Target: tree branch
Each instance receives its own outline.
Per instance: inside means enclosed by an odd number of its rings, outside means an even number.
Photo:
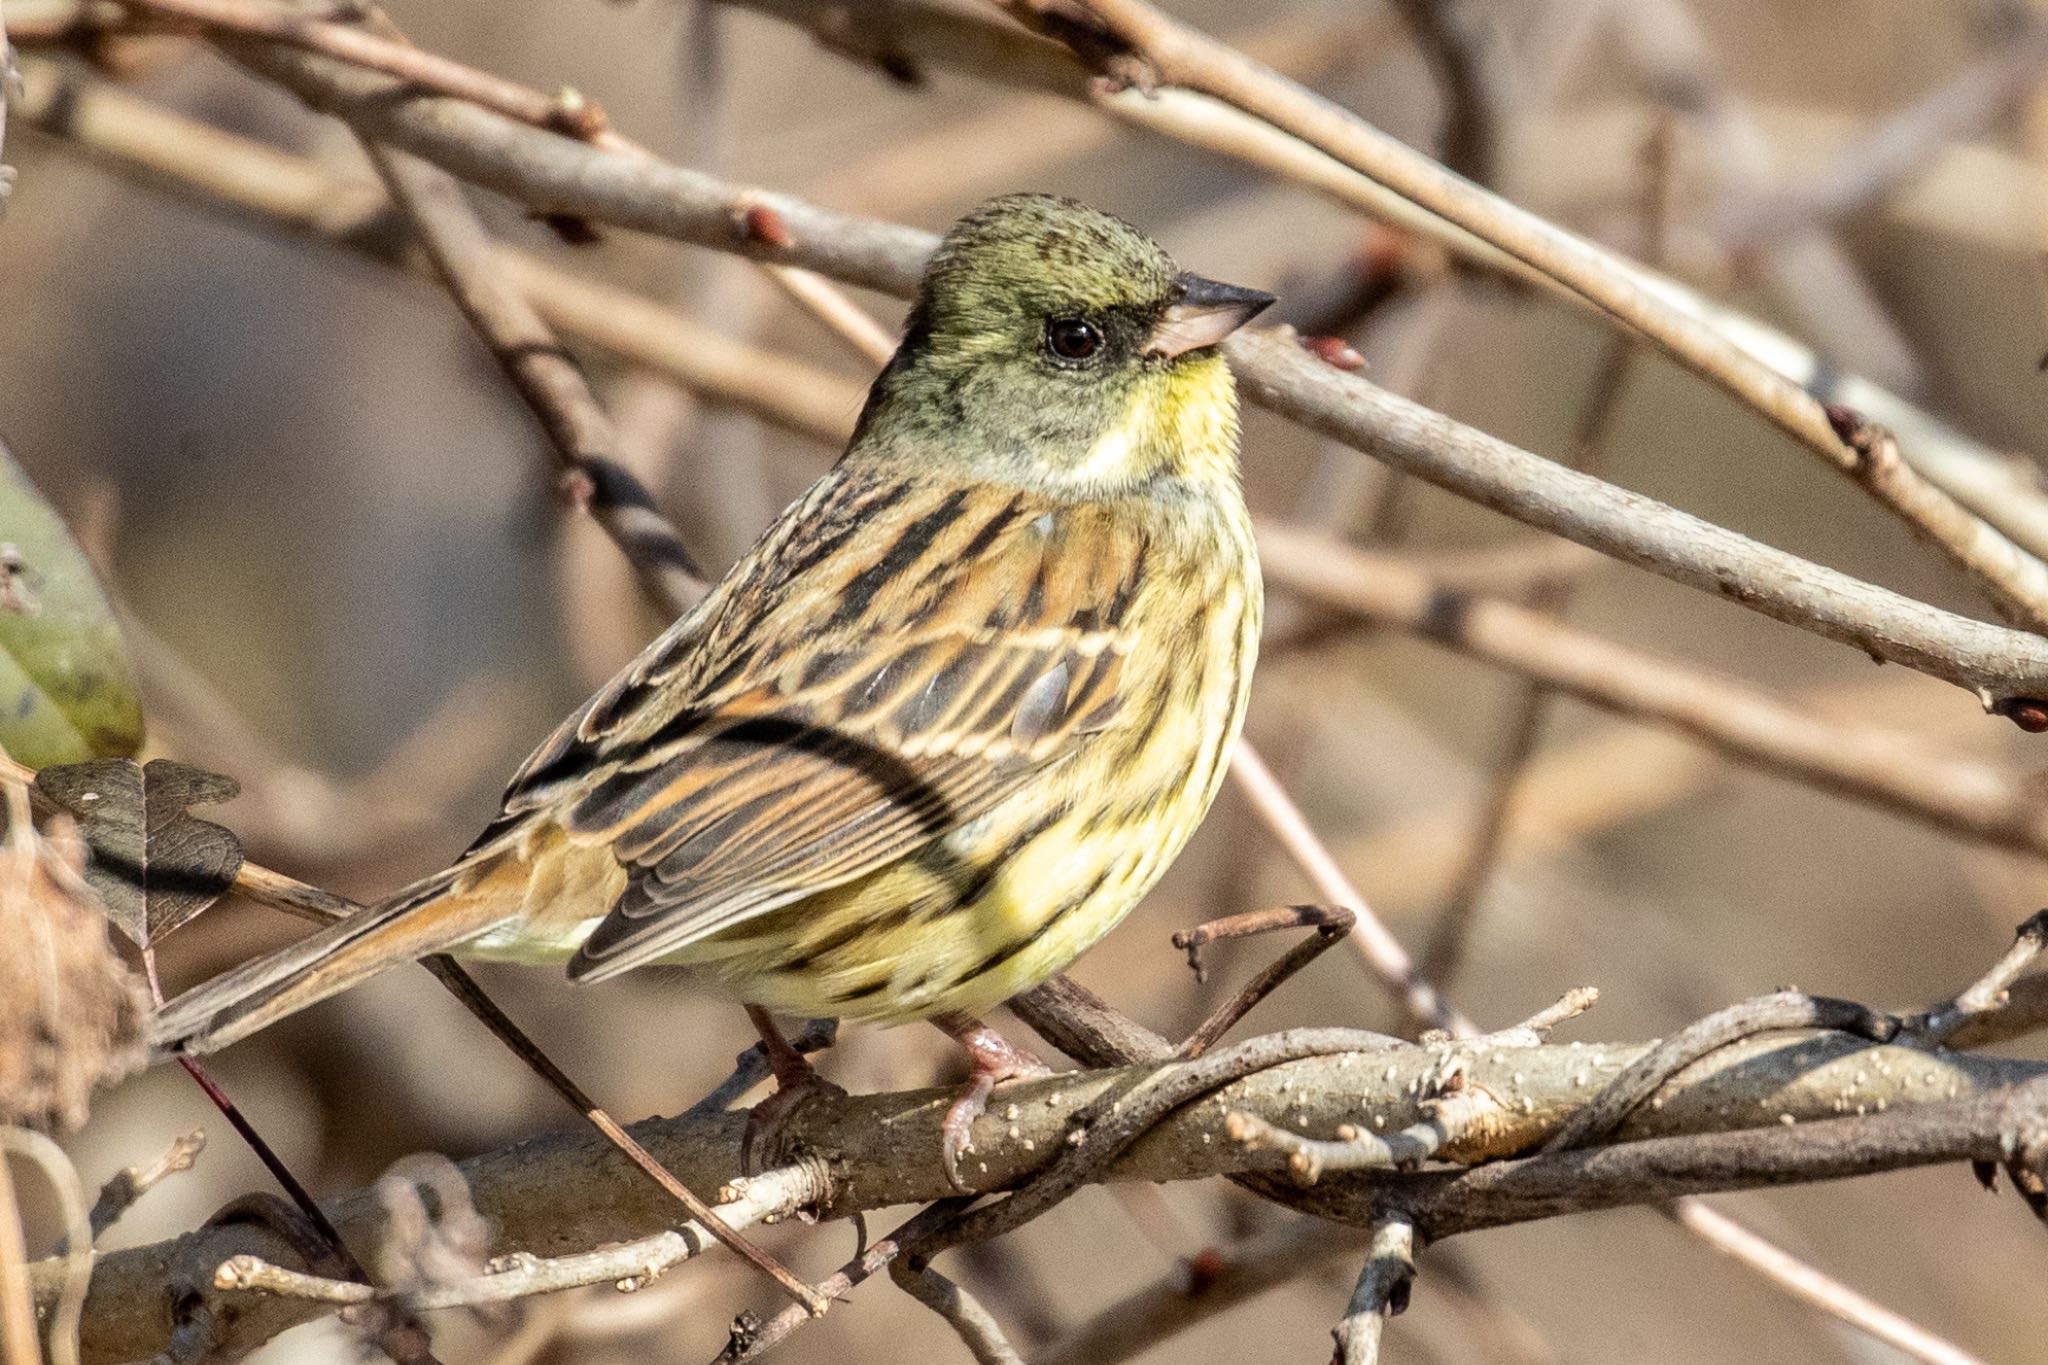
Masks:
[[[1472,1172],[1380,1174],[1368,1183],[1333,1175],[1302,1195],[1323,1216],[1362,1223],[1395,1197],[1427,1239],[1534,1217],[1665,1200],[1674,1194],[1741,1188],[1988,1155],[2048,1100],[2048,1064],[1928,1052],[1830,1035],[1752,1040],[1728,1047],[1674,1080],[1656,1108],[1637,1111],[1618,1133],[1623,1145],[1477,1167]],[[1170,1114],[1095,1179],[1177,1180],[1275,1169],[1285,1157],[1248,1150],[1228,1138],[1228,1112],[1243,1111],[1299,1131],[1331,1132],[1348,1121],[1395,1129],[1425,1120],[1423,1095],[1451,1048],[1367,1046],[1265,1069]],[[477,1209],[499,1232],[493,1253],[559,1257],[671,1228],[673,1205],[596,1136],[579,1131],[545,1136],[461,1163]],[[273,1232],[241,1223],[99,1257],[83,1326],[87,1361],[139,1359],[164,1348],[173,1297],[192,1293],[216,1315],[228,1346],[247,1346],[328,1310],[307,1301],[219,1289],[216,1268],[238,1254],[290,1268],[298,1258]],[[821,1101],[791,1117],[790,1146],[829,1155],[832,1194],[820,1216],[944,1198],[953,1192],[939,1158],[938,1126],[953,1093],[936,1089]],[[1443,1149],[1442,1157],[1462,1163],[1533,1148],[1647,1049],[1643,1045],[1492,1047],[1464,1058],[1465,1084],[1498,1100],[1487,1121]],[[967,1176],[978,1192],[1018,1188],[1073,1140],[1073,1115],[1205,1064],[1170,1062],[1061,1075],[1008,1086],[978,1126]],[[737,1174],[744,1114],[696,1115],[636,1123],[632,1130],[681,1180],[714,1189]],[[374,1245],[386,1213],[368,1190],[330,1200],[329,1213],[346,1238]],[[40,1303],[59,1291],[60,1267],[43,1262],[33,1274]],[[1886,1111],[1861,1121],[1834,1118],[1857,1105]],[[1820,1120],[1832,1120],[1825,1138],[1804,1138]]]

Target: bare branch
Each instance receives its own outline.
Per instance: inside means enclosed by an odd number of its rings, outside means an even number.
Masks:
[[[1961,1035],[2014,1010],[2014,983],[2048,947],[2048,910],[2040,911],[2019,926],[2012,947],[1977,981],[1951,1001],[1905,1023],[1905,1031],[1916,1040],[1931,1046],[1946,1044],[1982,1045],[1963,1041]],[[2032,982],[2037,988],[2048,986],[2048,977]],[[2038,988],[2032,993],[2039,997],[2043,992]]]
[[[1989,764],[1929,750],[1914,735],[1823,720],[1754,687],[1557,623],[1536,611],[1497,599],[1467,596],[1391,560],[1264,521],[1258,529],[1262,563],[1268,582],[1382,626],[1425,638],[1618,714],[1662,724],[1740,762],[1877,804],[1966,837],[2039,855],[2048,854],[2048,814],[2024,780]]]
[[[1998,700],[2048,695],[2048,641],[1953,615],[1833,572],[1585,475],[1578,475],[1405,402],[1330,367],[1274,336],[1238,336],[1226,346],[1252,399],[1458,494],[1632,563]],[[856,284],[902,295],[910,292],[935,239],[924,233],[826,210],[790,196],[738,186],[643,158],[612,155],[509,121],[476,106],[429,95],[394,100],[390,79],[290,49],[242,44],[234,55],[355,128],[542,210],[579,214],[759,258],[772,256]],[[789,233],[785,244],[770,246],[735,227],[733,211],[751,204],[771,207]]]
[[[1066,0],[1000,0],[1006,10],[1062,41],[1111,79],[1127,84],[1172,85],[1212,96],[1263,120],[1511,256],[1569,291],[1768,419],[1788,436],[1838,471],[1853,473],[1858,459],[1838,438],[1819,401],[1696,316],[1670,304],[1638,277],[1645,272],[1462,179],[1351,113],[1256,64],[1226,45],[1168,17],[1143,0],[1079,0],[1081,21]],[[1887,503],[1975,579],[2016,621],[2048,626],[2048,566],[1970,513],[1916,471],[1905,466],[1900,479],[1916,487]]]
[[[228,1258],[217,1268],[212,1285],[222,1291],[260,1292],[331,1306],[352,1306],[392,1299],[418,1312],[504,1303],[539,1294],[611,1282],[623,1290],[641,1288],[717,1243],[703,1223],[691,1222],[644,1238],[582,1254],[545,1258],[515,1252],[477,1277],[401,1294],[358,1282],[325,1278],[286,1268],[245,1253]],[[729,1183],[714,1211],[727,1227],[738,1230],[773,1222],[830,1199],[831,1179],[824,1162],[814,1158]]]
[[[35,1339],[35,1321],[48,1322],[49,1365],[77,1365],[80,1358],[80,1327],[93,1267],[92,1230],[75,1166],[57,1143],[45,1135],[28,1129],[0,1126],[0,1167],[13,1155],[38,1168],[55,1197],[65,1228],[65,1248],[54,1261],[56,1293],[46,1300],[39,1293],[36,1313],[23,1322],[16,1317],[21,1304],[20,1286],[21,1228],[10,1176],[0,1168],[0,1294],[0,1340],[7,1360],[32,1364],[42,1358]]]
[[[651,496],[620,459],[612,423],[574,363],[528,299],[495,268],[493,244],[455,179],[428,163],[367,141],[364,147],[459,307],[543,428],[556,455],[565,499],[588,510],[634,566],[644,589],[670,616],[680,615],[708,586],[671,523],[658,513]]]
[[[1807,1167],[1832,1175],[1995,1153],[2008,1115],[2017,1123],[2048,1074],[2048,1064],[1940,1053],[1824,1035],[1810,1040],[1754,1039],[1723,1049],[1673,1082],[1657,1108],[1640,1110],[1623,1127],[1624,1146],[1598,1149],[1594,1167],[1578,1152],[1486,1165],[1452,1178],[1433,1171],[1379,1175],[1370,1186],[1330,1177],[1304,1195],[1322,1216],[1369,1222],[1374,1201],[1397,1189],[1432,1240],[1458,1229],[1800,1178]],[[1394,1132],[1426,1119],[1423,1100],[1451,1050],[1461,1049],[1466,1086],[1498,1100],[1489,1117],[1438,1153],[1460,1163],[1532,1148],[1645,1051],[1642,1046],[1389,1047],[1372,1035],[1346,1034],[1364,1047],[1262,1069],[1196,1103],[1173,1107],[1134,1147],[1085,1179],[1175,1180],[1274,1169],[1285,1160],[1243,1148],[1226,1133],[1229,1112],[1247,1112],[1298,1131],[1332,1133],[1345,1122]],[[461,1163],[478,1211],[499,1231],[493,1253],[560,1256],[670,1228],[674,1205],[594,1135],[578,1131],[548,1135]],[[1075,1114],[1125,1099],[1101,1137],[1149,1125],[1139,1094],[1165,1099],[1243,1061],[1224,1049],[1204,1059],[1060,1075],[1006,1086],[977,1127],[967,1178],[981,1192],[1017,1189],[1071,1144]],[[791,1118],[791,1145],[833,1155],[834,1192],[824,1218],[951,1195],[937,1130],[953,1092],[941,1089],[820,1101]],[[292,1247],[261,1227],[238,1223],[99,1257],[83,1327],[87,1360],[143,1358],[163,1348],[174,1295],[224,1307],[212,1277],[222,1262],[244,1253],[284,1267],[299,1263]],[[631,1129],[682,1181],[713,1189],[738,1171],[743,1113],[647,1120]],[[271,1296],[237,1295],[232,1313],[214,1315],[225,1344],[251,1344],[319,1313],[319,1306]],[[343,1237],[373,1245],[386,1210],[369,1192],[355,1192],[327,1205]],[[1883,1123],[1816,1146],[1780,1146],[1858,1104]],[[1631,1151],[1644,1154],[1628,1178],[1594,1179],[1585,1173]],[[1296,1055],[1316,1037],[1280,1035],[1257,1041],[1267,1056]],[[47,1263],[33,1272],[41,1303],[56,1295],[62,1272]],[[1916,1127],[1909,1117],[1924,1110],[1939,1117]],[[1853,1160],[1836,1149],[1852,1136]]]
[[[1405,1217],[1391,1213],[1373,1226],[1367,1259],[1345,1313],[1333,1333],[1340,1365],[1376,1365],[1385,1319],[1405,1310],[1414,1274],[1414,1227]]]
[[[1023,1358],[1010,1343],[992,1315],[971,1293],[927,1265],[913,1269],[907,1260],[899,1258],[890,1264],[891,1276],[900,1287],[945,1319],[966,1344],[978,1365],[1024,1365]]]
[[[146,1166],[124,1168],[104,1184],[90,1212],[88,1220],[93,1239],[97,1239],[148,1191],[168,1177],[191,1169],[205,1146],[205,1133],[199,1129],[176,1137],[163,1154]]]

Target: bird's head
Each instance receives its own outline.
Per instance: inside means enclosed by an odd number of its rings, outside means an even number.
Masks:
[[[970,463],[973,472],[1064,496],[1099,497],[1140,490],[1161,477],[1207,479],[1235,476],[1236,404],[1233,382],[1214,346],[1273,301],[1270,295],[1183,273],[1157,243],[1124,221],[1071,200],[1034,193],[992,199],[959,221],[946,235],[928,268],[900,351],[877,384],[862,423],[862,436],[879,441],[908,435],[921,450]]]

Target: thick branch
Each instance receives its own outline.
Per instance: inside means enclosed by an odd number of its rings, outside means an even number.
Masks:
[[[1827,1035],[1736,1044],[1683,1074],[1620,1131],[1623,1138],[1663,1140],[1484,1167],[1464,1175],[1383,1174],[1370,1186],[1332,1177],[1306,1194],[1325,1216],[1367,1222],[1378,1199],[1399,1195],[1429,1237],[1526,1218],[1797,1179],[1810,1168],[1819,1178],[1991,1151],[2005,1106],[2041,1095],[2048,1064],[1930,1053]],[[1249,1112],[1300,1131],[1332,1133],[1344,1123],[1394,1131],[1419,1121],[1445,1049],[1406,1047],[1315,1058],[1266,1070],[1175,1111],[1112,1168],[1109,1179],[1175,1180],[1274,1169],[1282,1158],[1229,1140],[1227,1112]],[[500,1232],[493,1254],[561,1255],[646,1236],[673,1225],[674,1206],[595,1136],[576,1131],[537,1139],[462,1163],[477,1208]],[[87,1361],[141,1359],[163,1347],[173,1298],[194,1292],[217,1311],[229,1343],[247,1346],[329,1309],[316,1304],[214,1288],[216,1268],[236,1254],[293,1267],[292,1249],[258,1228],[235,1224],[100,1257],[83,1327]],[[817,1102],[790,1118],[787,1144],[828,1156],[834,1194],[825,1216],[942,1198],[953,1192],[939,1158],[938,1126],[952,1092],[933,1090]],[[1463,1060],[1465,1084],[1500,1101],[1491,1118],[1444,1154],[1460,1162],[1532,1148],[1645,1050],[1641,1045],[1493,1048]],[[1167,1063],[1063,1075],[1006,1087],[977,1128],[968,1177],[982,1190],[1013,1188],[1071,1142],[1073,1114],[1190,1063]],[[737,1173],[743,1114],[648,1119],[633,1130],[683,1181],[714,1189]],[[1802,1131],[1781,1126],[1882,1105],[1900,1129],[1872,1128],[1843,1156],[1838,1142],[1783,1145]],[[368,1191],[338,1197],[327,1206],[344,1236],[360,1244],[375,1242],[385,1213]],[[1992,1127],[1958,1137],[1956,1104]],[[52,1296],[62,1275],[46,1264],[35,1275],[39,1296]],[[1725,1138],[1671,1137],[1763,1124]],[[1920,1105],[1939,1118],[1905,1124]]]

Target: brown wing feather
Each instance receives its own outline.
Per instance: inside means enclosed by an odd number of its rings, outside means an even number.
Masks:
[[[844,468],[789,511],[727,582],[558,730],[521,770],[506,798],[506,827],[542,809],[576,839],[606,842],[628,871],[628,889],[569,967],[578,980],[607,977],[811,893],[861,876],[976,818],[1115,720],[1124,637],[1119,627],[1143,566],[1143,546],[1089,509],[983,487],[973,493]]]

